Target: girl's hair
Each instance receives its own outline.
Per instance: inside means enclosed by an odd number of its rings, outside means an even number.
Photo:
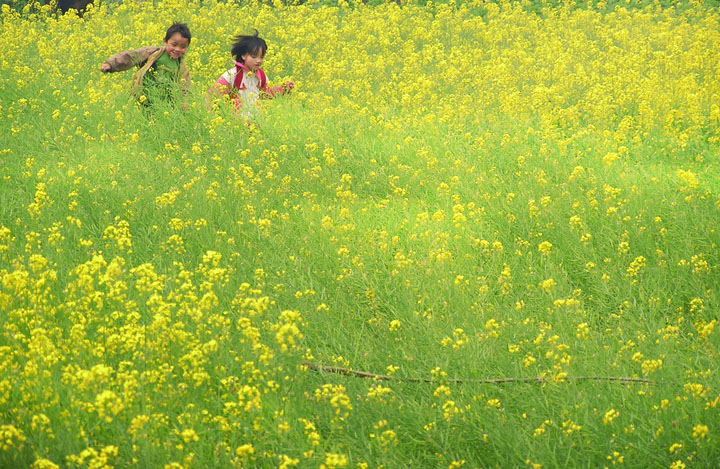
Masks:
[[[185,23],[179,23],[177,22],[170,26],[167,31],[164,40],[167,41],[176,33],[178,33],[184,38],[188,39],[188,44],[191,39],[191,35],[190,31],[188,27]]]
[[[267,44],[264,39],[258,37],[258,32],[256,29],[254,35],[236,35],[233,40],[234,41],[231,50],[231,54],[237,61],[242,63],[244,62],[242,56],[246,54],[255,55],[259,54],[264,56],[267,50]]]

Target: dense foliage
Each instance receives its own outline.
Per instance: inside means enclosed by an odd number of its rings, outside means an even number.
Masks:
[[[0,82],[0,467],[387,467],[707,467],[720,459],[719,300],[720,114],[720,12],[700,2],[687,2],[679,9],[660,2],[549,4],[522,2],[377,5],[307,3],[293,6],[171,0],[103,4],[78,15],[55,15],[49,7],[2,8]],[[140,108],[128,95],[131,72],[102,75],[99,64],[114,52],[159,43],[174,20],[186,21],[194,34],[186,57],[195,89],[183,107]],[[295,81],[293,93],[262,104],[250,121],[226,102],[205,100],[208,86],[231,65],[230,37],[257,28],[270,45],[264,68],[273,84]],[[324,365],[392,377],[384,380],[331,372]]]

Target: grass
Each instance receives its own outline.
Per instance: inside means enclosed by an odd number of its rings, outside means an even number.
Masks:
[[[526,11],[530,6],[511,2],[480,16],[488,4],[278,5],[223,3],[180,3],[104,4],[81,17],[3,10],[1,34],[6,51],[0,72],[0,348],[0,467],[539,467],[616,466],[705,467],[717,460],[718,348],[718,114],[717,53],[700,45],[717,41],[719,14],[705,3],[682,7],[582,4],[574,8],[546,5],[539,16]],[[177,19],[188,22],[194,35],[186,58],[195,84],[184,110],[158,104],[151,112],[141,110],[128,98],[129,74],[99,74],[99,64],[115,51],[158,42],[168,24]],[[268,102],[250,123],[223,103],[208,109],[204,91],[229,66],[228,37],[257,27],[270,44],[265,69],[273,83],[295,80],[294,93]],[[307,363],[392,376],[391,380],[370,379],[303,366]],[[503,385],[478,381],[509,378]]]

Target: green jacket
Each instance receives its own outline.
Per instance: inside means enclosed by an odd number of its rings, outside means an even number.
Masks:
[[[134,96],[139,98],[142,93],[143,85],[143,80],[147,72],[164,52],[164,48],[155,46],[147,46],[139,49],[126,51],[117,54],[109,58],[105,61],[110,67],[109,72],[126,71],[136,66],[141,68],[133,75],[131,92]],[[189,92],[191,84],[189,72],[182,57],[180,60],[180,71],[178,83],[183,94]]]

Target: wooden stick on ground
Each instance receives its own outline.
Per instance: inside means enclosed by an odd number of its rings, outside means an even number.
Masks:
[[[384,380],[410,382],[437,382],[438,380],[427,378],[403,378],[334,366],[326,366],[320,365],[303,360],[302,365],[313,371],[332,373],[361,378],[368,378],[378,380]],[[534,378],[498,378],[476,379],[450,379],[444,380],[450,383],[468,383],[491,384],[514,383],[536,383],[555,382],[555,380],[541,377]],[[561,380],[572,381],[607,381],[625,383],[657,384],[653,381],[641,378],[602,376],[581,376],[577,377],[566,377]]]

